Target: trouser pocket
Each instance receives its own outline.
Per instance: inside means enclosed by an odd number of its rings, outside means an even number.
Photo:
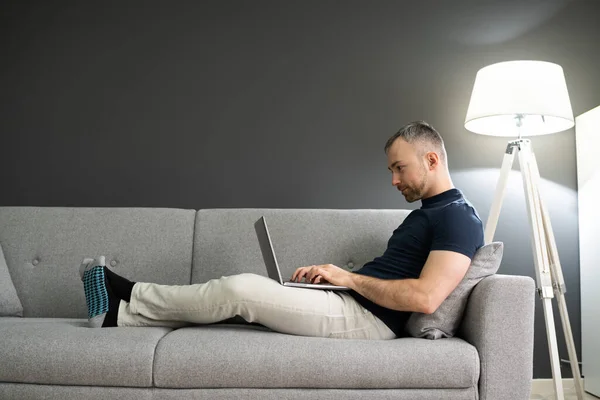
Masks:
[[[370,327],[362,328],[337,332],[333,332],[327,337],[331,338],[346,339],[372,339],[371,331]]]

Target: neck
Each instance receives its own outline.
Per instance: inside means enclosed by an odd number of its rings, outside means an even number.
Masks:
[[[453,183],[448,173],[447,173],[442,176],[436,178],[432,183],[430,187],[424,195],[423,198],[426,198],[434,196],[454,188]]]

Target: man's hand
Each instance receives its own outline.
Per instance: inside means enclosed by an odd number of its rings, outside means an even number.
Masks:
[[[322,283],[330,283],[339,286],[348,286],[351,281],[351,277],[352,273],[345,270],[332,264],[325,264],[323,265],[316,265],[298,268],[292,276],[291,281],[296,282],[300,282],[304,276],[306,282],[315,284]]]

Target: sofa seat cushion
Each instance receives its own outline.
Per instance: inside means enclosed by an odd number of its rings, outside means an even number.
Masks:
[[[75,319],[30,318],[0,318],[0,382],[73,385],[151,387],[154,352],[158,341],[172,329],[166,328],[87,328],[87,320]]]
[[[419,338],[405,338],[390,340],[364,340],[306,337],[277,333],[260,326],[212,324],[178,329],[166,335],[158,344],[155,357],[154,378],[155,386],[165,388],[381,388],[476,388],[479,377],[479,356],[476,348],[458,337],[433,341]]]

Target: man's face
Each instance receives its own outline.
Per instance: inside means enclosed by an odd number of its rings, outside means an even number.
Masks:
[[[409,203],[422,199],[428,180],[428,172],[424,162],[424,157],[419,156],[417,149],[412,145],[400,138],[398,138],[387,151],[388,167],[392,174],[392,184],[398,188]]]

